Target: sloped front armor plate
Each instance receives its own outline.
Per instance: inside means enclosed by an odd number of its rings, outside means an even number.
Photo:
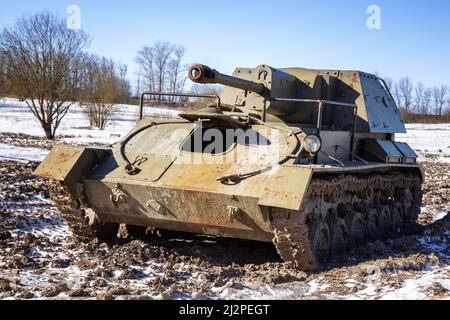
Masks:
[[[275,169],[274,173],[268,180],[258,205],[270,207],[284,208],[294,210],[299,210],[302,204],[303,199],[309,185],[313,172],[312,168],[303,168],[295,166],[282,166]]]

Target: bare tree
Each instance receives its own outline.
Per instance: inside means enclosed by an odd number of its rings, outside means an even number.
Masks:
[[[173,93],[183,91],[187,77],[182,74],[188,69],[183,63],[185,52],[185,48],[181,46],[176,46],[166,42],[158,41],[151,47],[146,46],[141,49],[136,57],[136,61],[139,65],[140,69],[139,73],[143,80],[144,85],[151,91],[160,92],[164,91]],[[175,101],[173,98],[168,101]]]
[[[388,89],[392,92],[394,88],[394,82],[392,78],[388,77],[387,77],[385,78],[384,79],[384,80]]]
[[[402,98],[403,105],[402,105],[405,109],[408,113],[413,102],[413,86],[412,82],[409,77],[407,77],[401,79],[398,84],[398,89]]]
[[[394,83],[392,91],[392,93],[394,97],[394,99],[397,105],[398,106],[400,107],[402,103],[402,98],[401,93],[399,89],[398,83]]]
[[[425,87],[422,82],[419,82],[416,86],[414,90],[415,95],[414,99],[415,101],[415,105],[416,113],[419,114],[421,113],[421,110],[423,106],[424,97]]]
[[[136,88],[136,97],[139,97],[141,93],[141,73],[139,72],[137,73]]]
[[[140,69],[140,73],[142,76],[145,85],[149,91],[156,91],[156,84],[155,63],[155,59],[154,48],[145,46],[138,52],[137,58],[136,56],[136,61],[139,65]]]
[[[432,97],[433,94],[432,89],[428,88],[426,88],[423,95],[423,104],[421,110],[421,114],[425,115],[429,114]]]
[[[184,74],[185,74],[187,70],[187,66],[183,64],[183,60],[185,53],[185,48],[180,46],[176,47],[173,47],[173,58],[170,60],[168,68],[168,75],[170,84],[169,91],[173,93],[180,92],[184,91],[185,82],[187,78]]]
[[[449,89],[448,87],[443,85],[444,86],[433,88],[433,99],[435,108],[435,112],[438,116],[442,116],[443,114],[443,110],[445,106],[449,100]]]
[[[119,110],[117,104],[126,102],[130,95],[130,89],[126,74],[127,67],[123,65],[117,65],[111,60],[104,58],[100,58],[92,56],[85,65],[84,76],[84,83],[79,95],[79,98],[85,114],[90,121],[90,125],[98,128],[102,130],[105,129],[107,123]]]
[[[128,66],[125,64],[118,63],[116,68],[117,70],[117,74],[121,83],[125,83],[129,80],[127,80]]]
[[[80,57],[84,48],[89,44],[90,40],[88,36],[84,31],[67,29],[65,21],[48,11],[32,15],[26,15],[21,18],[11,27],[4,28],[0,34],[0,51],[5,52],[5,60],[8,65],[11,85],[17,95],[27,98],[26,102],[30,110],[39,121],[48,139],[54,139],[56,132],[73,101],[79,81],[78,77],[80,68]]]
[[[7,70],[5,60],[5,55],[1,50],[0,53],[0,97],[2,97],[5,93],[6,86]]]
[[[165,88],[166,74],[167,69],[169,61],[173,51],[173,47],[167,42],[163,42],[159,41],[154,45],[155,61],[156,69],[158,77],[158,91],[163,92]]]

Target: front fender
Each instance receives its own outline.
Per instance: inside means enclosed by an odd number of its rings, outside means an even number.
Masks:
[[[76,185],[79,182],[100,163],[105,156],[112,151],[105,149],[95,149],[82,147],[63,145],[56,145],[51,151],[44,160],[33,173],[34,175],[42,178],[55,180],[63,182],[68,188],[71,194],[76,198],[80,196],[77,191]]]

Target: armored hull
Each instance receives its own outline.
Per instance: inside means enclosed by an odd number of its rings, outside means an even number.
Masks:
[[[75,233],[83,240],[114,234],[127,225],[270,242],[274,243],[281,257],[305,270],[315,270],[332,256],[374,240],[412,232],[417,228],[416,221],[420,210],[422,173],[412,150],[406,145],[395,142],[393,132],[370,132],[370,127],[358,128],[366,123],[358,114],[363,112],[359,106],[348,101],[316,100],[301,96],[295,83],[282,90],[284,96],[276,98],[266,80],[249,83],[248,76],[235,82],[236,92],[230,92],[228,88],[218,97],[214,108],[199,112],[187,112],[180,115],[181,119],[156,122],[142,117],[133,130],[121,141],[109,149],[102,149],[56,146],[36,171],[36,175],[52,180],[51,193],[64,218]],[[210,71],[208,82],[220,82],[215,71],[194,66],[190,73],[191,79],[200,83]],[[305,113],[317,102],[316,121],[301,121],[302,115],[296,115],[298,104],[305,103]],[[336,113],[330,106],[345,107],[345,116],[331,124],[327,119]],[[264,98],[265,103],[254,107],[247,103],[239,108],[242,96],[257,102],[256,94]],[[392,108],[388,92],[383,92],[384,108]],[[221,79],[228,85],[233,85],[233,77]],[[285,121],[290,107],[293,122]],[[390,119],[390,124],[394,129],[397,119]],[[229,113],[233,94],[236,99]],[[298,76],[289,73],[288,81]]]

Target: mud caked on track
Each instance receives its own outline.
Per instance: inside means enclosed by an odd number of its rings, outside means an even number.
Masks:
[[[163,232],[145,235],[138,232],[124,240],[115,240],[105,244],[97,240],[86,243],[79,242],[73,235],[50,200],[48,182],[31,175],[37,164],[3,161],[0,166],[0,299],[59,298],[107,299],[118,298],[134,299],[221,298],[317,299],[330,298],[398,298],[411,297],[411,289],[417,298],[449,298],[450,262],[448,200],[450,195],[449,164],[430,161],[422,162],[428,174],[423,188],[424,204],[419,220],[425,227],[419,234],[395,239],[374,242],[341,255],[318,272],[308,273],[297,270],[293,264],[282,262],[273,244]]]

